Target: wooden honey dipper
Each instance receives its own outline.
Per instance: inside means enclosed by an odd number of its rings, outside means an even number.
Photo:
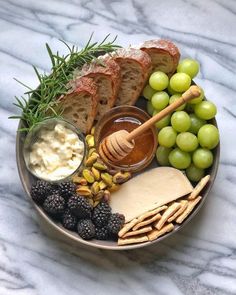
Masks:
[[[148,129],[154,124],[175,110],[180,106],[192,99],[200,96],[201,92],[198,86],[192,86],[186,91],[182,95],[178,100],[171,104],[144,123],[129,133],[128,131],[124,130],[117,131],[103,139],[99,146],[99,153],[103,159],[107,162],[117,162],[121,160],[127,156],[133,149],[135,144],[134,139]]]

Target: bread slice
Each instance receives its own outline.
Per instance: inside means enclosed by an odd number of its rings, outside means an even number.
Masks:
[[[98,102],[97,86],[93,80],[85,77],[81,77],[74,80],[70,83],[71,87],[72,87],[69,92],[60,98],[60,102],[59,104],[63,111],[62,116],[72,122],[85,134],[89,133],[93,125],[94,120],[97,112]]]
[[[151,60],[148,54],[138,49],[130,48],[128,49],[120,49],[116,51],[113,55],[113,59],[119,64],[121,72],[121,81],[119,90],[117,95],[117,99],[115,103],[116,106],[123,105],[134,105],[141,93],[151,72],[152,65]]]
[[[168,40],[164,40],[162,39],[160,40],[153,40],[145,41],[140,47],[141,50],[147,53],[148,53],[151,58],[152,62],[152,71],[162,71],[166,73],[169,77],[175,72],[179,62],[180,57],[180,53],[178,49],[175,44]]]
[[[98,95],[99,99],[96,120],[98,120],[109,110],[114,106],[118,91],[120,83],[120,68],[118,64],[108,55],[97,58],[99,59],[89,64],[85,64],[82,69],[80,74],[84,77],[92,78],[96,84],[98,88]]]

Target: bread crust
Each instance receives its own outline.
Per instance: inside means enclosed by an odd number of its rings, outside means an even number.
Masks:
[[[175,72],[179,62],[180,57],[180,53],[179,50],[176,45],[172,42],[168,40],[161,39],[159,40],[153,40],[145,41],[139,48],[149,54],[151,58],[152,58],[152,54],[157,54],[162,55],[167,54],[171,57],[172,63],[171,70],[166,73],[170,76]],[[158,70],[158,65],[155,65],[153,58],[152,60],[153,64],[153,70]]]
[[[96,119],[98,120],[104,113],[112,108],[115,104],[116,99],[120,84],[120,68],[117,62],[112,59],[109,55],[105,55],[98,58],[98,61],[93,62],[89,64],[85,64],[82,69],[80,74],[85,77],[91,78],[95,80],[96,79],[100,77],[102,77],[109,80],[111,84],[111,88],[112,94],[109,96],[108,94],[106,106],[98,96],[98,110]],[[99,93],[99,86],[98,88],[98,95]]]
[[[70,89],[67,94],[66,94],[60,98],[60,106],[66,110],[67,105],[74,107],[74,104],[72,104],[72,100],[76,102],[78,95],[86,95],[90,96],[91,107],[89,112],[89,108],[85,105],[85,109],[88,113],[87,114],[87,120],[85,128],[81,127],[79,119],[75,120],[70,113],[66,114],[65,112],[64,114],[65,118],[69,119],[71,121],[76,124],[79,129],[84,133],[89,133],[93,125],[94,120],[96,116],[98,104],[97,86],[96,85],[92,79],[85,77],[79,77],[70,82]]]
[[[120,62],[125,61],[128,63],[130,61],[134,61],[138,63],[142,69],[142,86],[136,92],[134,96],[129,103],[130,105],[134,105],[141,93],[151,72],[152,66],[151,59],[149,55],[145,52],[140,50],[141,49],[129,48],[127,49],[123,48],[122,49],[118,49],[113,55],[113,59],[119,64]],[[119,100],[116,104],[116,105],[120,105]],[[121,79],[121,84],[122,82],[122,77]]]

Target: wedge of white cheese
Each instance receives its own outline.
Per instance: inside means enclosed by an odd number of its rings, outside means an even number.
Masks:
[[[112,192],[110,204],[113,212],[117,212],[125,215],[125,221],[128,222],[146,212],[168,203],[192,192],[193,188],[186,176],[180,171],[174,168],[168,167],[159,167],[150,170],[135,177],[126,183],[122,184],[119,190],[113,193]]]

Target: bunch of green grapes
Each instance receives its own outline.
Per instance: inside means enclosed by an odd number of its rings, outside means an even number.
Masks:
[[[214,118],[217,112],[216,106],[213,102],[204,100],[204,92],[202,87],[200,96],[181,106],[172,113],[155,124],[158,131],[157,139],[159,144],[156,153],[156,157],[160,166],[171,166],[182,170],[186,169],[186,175],[191,181],[196,182],[200,180],[205,175],[205,169],[209,168],[213,163],[213,155],[212,151],[217,145],[219,141],[219,132],[217,128],[208,121]],[[190,59],[184,59],[179,64],[177,68],[177,72],[169,79],[167,75],[161,71],[153,72],[149,79],[149,84],[143,89],[143,96],[148,100],[147,105],[147,110],[149,114],[153,116],[181,97],[182,93],[189,89],[193,78],[199,73],[199,64],[196,60]]]

